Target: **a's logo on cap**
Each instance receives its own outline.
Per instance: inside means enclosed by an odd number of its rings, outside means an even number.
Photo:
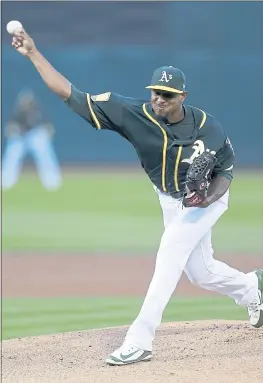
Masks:
[[[165,71],[163,71],[160,79],[158,80],[163,82],[165,82],[163,81],[168,82],[172,79],[172,75],[171,74],[167,74],[167,72]]]

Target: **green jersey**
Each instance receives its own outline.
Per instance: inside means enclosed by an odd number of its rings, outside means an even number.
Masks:
[[[142,166],[152,182],[159,190],[172,196],[178,198],[182,195],[186,173],[193,160],[206,150],[216,155],[217,163],[214,169],[213,177],[219,174],[232,180],[232,171],[234,164],[234,153],[231,143],[219,122],[212,116],[197,108],[184,104],[185,115],[183,120],[177,123],[171,124],[166,123],[155,115],[149,102],[127,97],[110,92],[95,96],[80,91],[72,85],[72,94],[66,102],[70,108],[81,116],[97,129],[108,129],[118,133],[132,144],[136,151]]]

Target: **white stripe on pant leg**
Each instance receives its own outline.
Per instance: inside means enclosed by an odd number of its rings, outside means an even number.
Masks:
[[[237,304],[245,306],[250,303],[257,294],[257,286],[258,282],[255,273],[250,273],[246,274],[235,269],[222,262],[218,261],[213,258],[213,251],[211,241],[211,230],[202,239],[191,254],[187,262],[185,269],[186,274],[191,282],[207,290],[216,292],[222,295],[226,295],[235,300]]]
[[[129,329],[125,339],[125,343],[130,343],[140,348],[147,350],[151,350],[155,332],[161,321],[163,312],[181,276],[183,270],[190,255],[200,240],[212,227],[227,208],[227,205],[221,201],[217,201],[212,205],[205,209],[189,208],[191,209],[183,209],[178,205],[174,220],[166,228],[162,238],[159,250],[157,255],[155,271],[142,307],[138,316]]]

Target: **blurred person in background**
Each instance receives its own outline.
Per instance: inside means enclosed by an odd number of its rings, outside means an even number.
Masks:
[[[5,128],[5,134],[7,138],[6,148],[3,154],[2,163],[2,186],[3,190],[11,189],[17,182],[21,171],[23,160],[27,153],[31,154],[35,162],[40,179],[45,189],[50,190],[57,190],[61,184],[61,177],[59,164],[55,152],[52,141],[54,129],[52,124],[46,119],[32,90],[30,89],[24,89],[18,95],[12,118],[8,122]]]

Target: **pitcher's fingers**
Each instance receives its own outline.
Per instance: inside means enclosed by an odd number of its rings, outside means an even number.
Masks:
[[[18,36],[17,37],[13,37],[14,40],[15,38],[15,42],[19,42],[19,43],[23,44],[23,41],[26,40],[22,37]]]
[[[25,35],[25,30],[22,28],[17,28],[14,32],[14,36],[19,37],[20,36],[21,37]]]
[[[12,42],[12,46],[17,49],[22,46],[22,45],[18,43]]]
[[[12,41],[15,43],[22,43],[23,39],[22,39],[19,37],[13,37]]]

